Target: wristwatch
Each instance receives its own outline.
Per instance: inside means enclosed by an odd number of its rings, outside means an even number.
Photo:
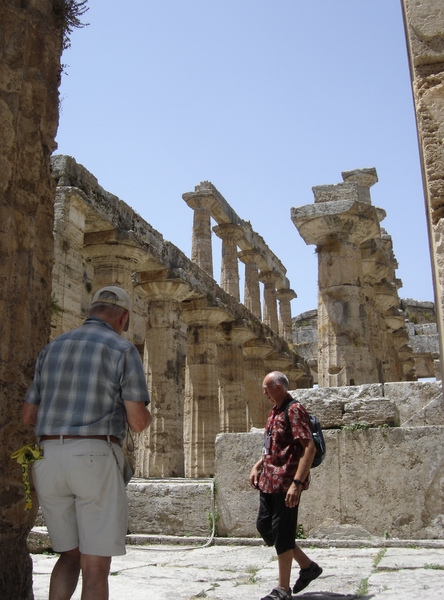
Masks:
[[[305,484],[300,480],[298,479],[294,479],[293,482],[294,483],[297,485],[301,485]]]

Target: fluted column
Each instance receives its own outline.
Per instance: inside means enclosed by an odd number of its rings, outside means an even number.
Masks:
[[[183,438],[184,418],[184,374],[186,349],[186,329],[180,317],[181,302],[190,296],[190,286],[179,280],[157,280],[149,273],[141,273],[137,275],[139,280],[135,289],[145,296],[148,304],[148,311],[146,325],[146,341],[148,382],[151,400],[150,409],[153,418],[150,427],[139,435],[136,454],[136,477],[183,477],[185,473],[184,462]]]
[[[239,253],[238,257],[245,265],[244,294],[244,304],[258,319],[262,319],[260,291],[259,272],[257,262],[257,252],[253,250],[247,250]]]
[[[218,346],[217,351],[218,355],[219,381],[219,399],[220,431],[226,433],[247,432],[247,403],[244,374],[244,360],[242,348],[242,344],[255,336],[243,323],[229,322],[220,324],[218,331]]]
[[[68,330],[80,326],[86,314],[90,297],[87,285],[88,281],[86,275],[87,268],[83,263],[83,251],[85,224],[87,209],[85,202],[74,193],[71,188],[57,188],[55,204],[54,243],[55,260],[52,275],[52,292],[56,310],[52,316],[52,329],[51,333],[53,338]]]
[[[211,196],[200,195],[196,193],[182,195],[188,206],[194,210],[193,220],[192,243],[191,260],[213,278],[212,238],[210,208],[213,201]]]
[[[335,186],[322,186],[314,188],[315,204],[292,210],[292,220],[307,244],[316,244],[318,256],[318,280],[319,284],[318,307],[318,347],[319,387],[329,387],[345,385],[358,385],[378,381],[378,375],[369,350],[370,340],[367,325],[368,306],[362,283],[364,278],[360,254],[360,244],[368,239],[380,237],[379,219],[380,215],[371,204],[359,200],[359,191],[357,182],[348,182]]]
[[[253,427],[260,428],[265,427],[267,417],[271,407],[270,403],[264,395],[262,387],[263,380],[267,372],[264,362],[265,358],[274,350],[271,344],[265,339],[255,338],[243,343],[245,387],[247,402],[247,431]]]
[[[279,324],[278,319],[276,298],[275,294],[276,286],[276,275],[271,271],[266,272],[262,271],[259,278],[264,284],[264,307],[263,322],[275,332],[279,333]]]
[[[279,314],[279,334],[288,344],[293,342],[291,314],[291,300],[297,297],[296,293],[290,289],[281,289],[276,291],[275,295],[279,302],[280,309]]]
[[[213,230],[218,237],[222,239],[221,281],[220,283],[221,287],[239,301],[240,300],[238,259],[237,250],[237,241],[243,237],[243,231],[239,226],[229,223],[214,226]]]
[[[185,477],[208,477],[214,473],[214,459],[215,437],[220,431],[218,384],[218,365],[216,328],[221,322],[230,320],[231,317],[218,307],[209,305],[203,300],[198,300],[187,303],[183,309],[181,315],[182,320],[188,325],[185,385],[184,418],[185,425],[184,436],[185,464]]]

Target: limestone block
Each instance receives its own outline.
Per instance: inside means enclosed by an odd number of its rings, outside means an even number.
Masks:
[[[442,384],[438,381],[432,381],[428,382],[410,382],[388,383],[384,385],[384,397],[394,402],[396,405],[399,415],[401,428],[409,422],[413,426],[415,416],[424,415],[420,418],[421,424],[428,425],[436,424],[441,426],[442,422],[436,414],[437,420],[435,423],[433,413],[431,410],[431,403],[436,401],[438,406],[442,403]],[[423,422],[426,413],[431,422]],[[430,407],[424,414],[422,410],[428,406]]]
[[[412,350],[415,354],[430,353],[439,356],[439,339],[437,333],[430,335],[429,334],[423,335],[416,335],[410,338],[409,344],[411,345]]]
[[[366,534],[381,536],[385,534],[403,539],[425,539],[442,538],[444,523],[444,447],[441,441],[444,431],[442,427],[431,427],[372,429],[353,431],[325,431],[327,454],[323,463],[311,472],[312,479],[309,490],[303,493],[299,513],[299,522],[307,536],[324,528],[324,535],[331,535],[336,526],[349,526],[348,536]],[[222,535],[257,537],[255,526],[258,506],[258,493],[248,486],[248,473],[259,455],[262,441],[262,433],[255,432],[248,434],[221,434],[216,441],[216,456],[217,508],[220,515],[219,530]]]
[[[344,412],[342,420],[344,425],[350,425],[358,423],[366,424],[373,427],[385,424],[397,424],[398,419],[395,402],[382,398],[373,398],[371,399],[362,399],[353,402],[349,402],[344,405]]]
[[[366,384],[361,386],[346,386],[326,388],[311,389],[301,389],[290,391],[290,395],[302,403],[309,412],[316,415],[320,421],[323,428],[334,428],[351,422],[356,423],[357,419],[344,423],[344,405],[349,404],[358,403],[364,399],[368,401],[371,399],[381,399],[383,395],[382,384]]]
[[[252,489],[248,480],[251,469],[261,456],[263,437],[263,430],[254,430],[250,433],[228,434],[219,434],[216,439],[215,475],[217,490],[216,501],[220,519],[218,526],[219,534],[240,537],[254,537],[258,536],[256,528],[256,519],[259,503],[259,492]]]
[[[411,42],[416,65],[431,62],[436,62],[444,60],[444,4],[435,0],[423,0],[420,2],[415,2],[408,0],[405,2],[408,15],[408,19],[411,25],[410,30]]]
[[[130,511],[129,530],[133,533],[157,534],[183,536],[190,535],[204,536],[209,534],[209,515],[211,511],[211,488],[214,483],[210,480],[166,479],[132,479],[128,486],[128,496]]]

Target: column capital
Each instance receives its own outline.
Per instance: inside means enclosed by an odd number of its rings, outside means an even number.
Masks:
[[[295,298],[297,298],[297,295],[295,291],[291,289],[287,288],[280,288],[282,289],[277,289],[275,292],[275,297],[279,300],[285,300],[290,301]]]
[[[214,232],[220,239],[225,240],[230,240],[237,241],[239,240],[244,236],[242,228],[238,225],[231,223],[222,223],[224,224],[217,225],[212,228]]]

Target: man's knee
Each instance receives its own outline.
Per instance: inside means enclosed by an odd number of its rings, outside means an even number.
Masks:
[[[106,557],[82,554],[80,560],[83,578],[87,578],[90,576],[107,578],[109,574],[111,562],[111,557]]]

